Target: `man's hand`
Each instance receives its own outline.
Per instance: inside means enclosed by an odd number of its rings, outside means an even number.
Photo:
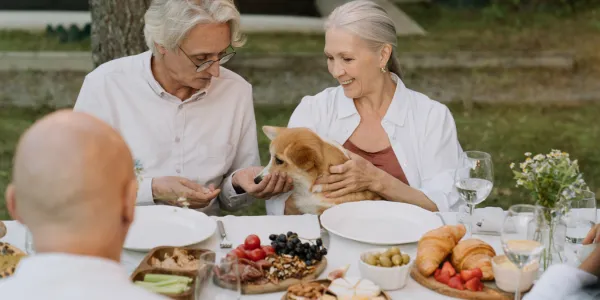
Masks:
[[[177,206],[181,206],[182,202],[177,200],[184,197],[191,206],[207,206],[213,198],[217,197],[221,190],[215,188],[212,184],[207,187],[201,185],[186,178],[173,176],[168,176],[166,177],[157,177],[152,180],[152,191],[154,199],[165,201]]]
[[[235,173],[232,179],[232,183],[234,187],[240,187],[247,193],[257,198],[262,199],[270,198],[278,194],[288,192],[293,188],[292,179],[287,177],[285,173],[280,174],[276,173],[266,175],[259,184],[254,184],[254,179],[265,167],[248,167]]]

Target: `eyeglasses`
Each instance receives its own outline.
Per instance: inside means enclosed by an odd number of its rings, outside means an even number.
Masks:
[[[200,72],[205,70],[209,68],[214,62],[217,62],[214,60],[208,60],[198,65],[191,59],[183,49],[179,46],[179,48],[190,61],[197,67],[196,72]],[[231,48],[232,52],[227,53],[223,55],[217,60],[221,65],[226,63],[227,62],[236,54],[235,49],[230,45],[227,49]]]

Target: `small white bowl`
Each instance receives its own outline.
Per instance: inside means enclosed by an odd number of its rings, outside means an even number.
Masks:
[[[502,290],[506,292],[514,293],[517,288],[517,281],[519,270],[516,266],[509,261],[507,255],[499,255],[492,258],[492,266],[496,285]],[[520,292],[528,291],[532,286],[537,276],[539,265],[537,261],[526,266],[522,271],[520,281]]]
[[[400,289],[404,287],[408,281],[408,277],[415,259],[412,255],[408,264],[402,266],[386,267],[373,266],[366,263],[364,260],[368,254],[382,253],[388,249],[386,248],[370,249],[362,253],[359,259],[359,268],[362,278],[368,279],[375,283],[383,290],[387,291]]]

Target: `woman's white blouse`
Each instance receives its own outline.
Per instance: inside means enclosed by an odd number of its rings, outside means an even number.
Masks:
[[[455,122],[449,110],[445,105],[433,100],[422,94],[408,89],[396,74],[390,73],[397,84],[393,99],[381,124],[388,136],[395,154],[411,186],[421,191],[437,205],[439,211],[457,211],[459,204],[459,198],[453,188],[453,177],[462,149],[457,138]],[[328,88],[313,96],[305,96],[291,116],[288,127],[308,127],[324,138],[344,144],[358,126],[361,118],[356,109],[353,100],[345,96],[342,86]],[[266,201],[267,215],[281,215],[284,211],[284,204],[291,191],[272,198]]]

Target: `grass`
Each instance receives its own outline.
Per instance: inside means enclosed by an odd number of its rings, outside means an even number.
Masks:
[[[455,51],[459,50],[488,51],[496,51],[500,49],[504,51],[559,50],[570,50],[574,44],[588,52],[595,52],[600,42],[600,4],[590,4],[589,8],[576,13],[560,14],[549,12],[532,12],[528,11],[500,14],[492,12],[488,9],[449,9],[437,5],[407,4],[401,8],[429,33],[425,36],[400,37],[398,41],[399,52]],[[282,52],[323,52],[324,38],[321,34],[254,34],[248,34],[248,43],[239,52],[269,53]],[[42,32],[10,31],[0,31],[0,51],[71,50],[90,50],[89,38],[80,42],[64,44],[59,43],[56,38],[49,38]]]
[[[600,104],[573,105],[569,106],[515,105],[486,105],[476,104],[466,107],[458,103],[448,104],[455,118],[461,144],[465,150],[479,150],[491,153],[493,158],[495,171],[495,187],[491,196],[481,206],[499,206],[505,209],[511,204],[518,203],[531,202],[530,197],[522,190],[515,187],[509,167],[509,163],[523,161],[523,152],[546,153],[555,148],[566,151],[579,160],[584,177],[593,190],[600,194],[600,185],[596,182],[600,176],[600,153],[597,149],[597,142],[600,138],[600,125],[597,121],[597,117],[600,113]],[[0,191],[4,191],[9,179],[14,148],[20,134],[39,117],[52,110],[47,108],[33,110],[21,108],[5,108],[0,111]],[[256,110],[257,124],[259,128],[264,124],[285,126],[294,107],[288,106],[258,106]],[[265,214],[264,201],[260,201],[249,207],[233,214],[239,215]],[[267,159],[268,139],[259,131],[259,145],[263,162]],[[4,207],[3,192],[0,201],[0,219],[9,219]]]

